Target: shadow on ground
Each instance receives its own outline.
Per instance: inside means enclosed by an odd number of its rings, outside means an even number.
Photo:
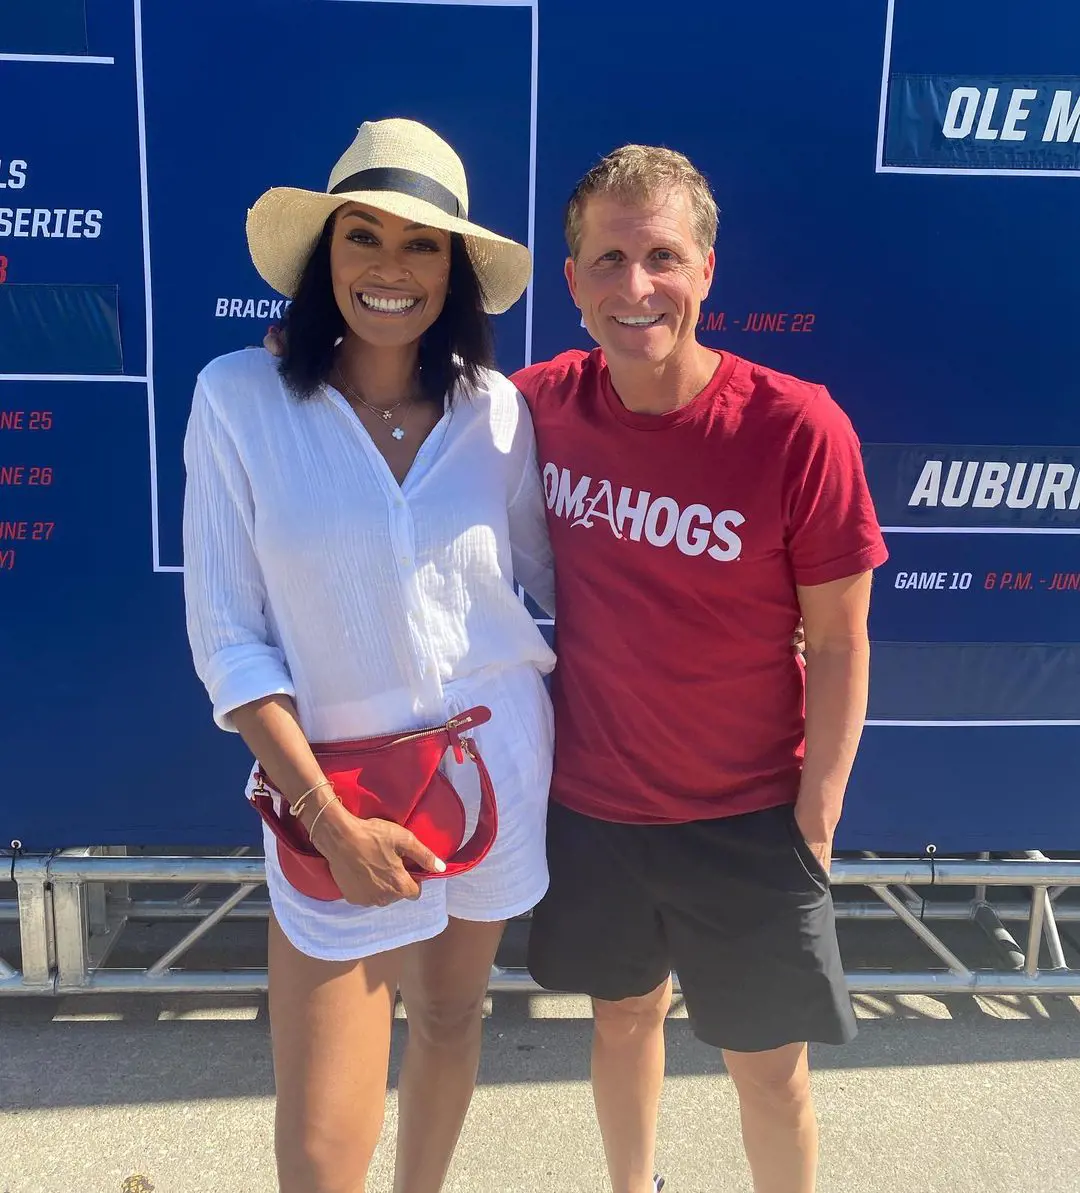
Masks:
[[[188,1101],[232,1097],[270,1097],[273,1089],[266,1004],[263,998],[229,999],[210,996],[90,996],[10,1001],[0,1005],[0,1112],[75,1106]],[[992,1064],[1080,1059],[1080,1012],[1070,999],[881,999],[856,996],[862,1020],[859,1038],[846,1048],[815,1048],[814,1065],[819,1071]],[[585,1004],[523,995],[494,996],[487,1024],[480,1085],[497,1085],[587,1081],[591,1029]],[[668,1025],[668,1074],[674,1078],[724,1072],[720,1054],[696,1040],[677,1006]],[[406,1027],[400,1020],[395,1027],[391,1082],[395,1083]]]

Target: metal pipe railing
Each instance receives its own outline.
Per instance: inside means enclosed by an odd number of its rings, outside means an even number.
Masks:
[[[11,873],[18,883],[19,899],[0,901],[0,922],[20,924],[24,974],[0,958],[0,994],[155,991],[249,993],[266,989],[265,969],[196,971],[174,968],[189,948],[221,922],[265,921],[271,909],[267,898],[248,898],[265,880],[264,859],[237,851],[227,856],[129,856],[82,848],[54,856],[21,855],[11,862]],[[1080,922],[1080,900],[1059,896],[1080,889],[1080,860],[1054,861],[1035,850],[1014,859],[882,858],[872,854],[835,860],[832,873],[837,920],[900,923],[922,941],[947,968],[914,972],[855,970],[846,974],[853,993],[915,993],[1080,994],[1080,972],[1069,971],[1058,924]],[[194,926],[148,968],[122,968],[106,962],[107,948],[130,920],[188,922]],[[939,938],[930,923],[965,921],[977,923],[1004,952],[1003,970],[973,969]],[[491,992],[534,991],[538,989],[524,970],[496,969],[492,975]],[[946,887],[958,895],[984,893],[991,888],[1028,888],[1030,903],[1013,895],[998,904],[967,898],[949,898]],[[184,884],[176,898],[130,898],[131,885]],[[1026,923],[1026,947],[1023,951],[1004,924]],[[222,898],[207,899],[203,894],[208,884],[234,887]],[[1046,939],[1051,969],[1039,970],[1042,939]],[[860,898],[855,886],[869,888],[880,902]]]
[[[921,973],[865,970],[846,975],[851,994],[922,994],[939,996],[948,994],[1043,995],[1080,995],[1080,973],[1043,972],[1034,976],[986,970],[974,970],[962,975],[946,971]],[[110,970],[93,973],[86,984],[68,989],[58,987],[57,993],[187,993],[258,994],[266,991],[266,971],[248,970],[205,972],[168,971],[155,978],[147,978],[145,971]],[[497,969],[492,972],[489,993],[544,993],[525,970]]]
[[[858,861],[836,860],[831,875],[832,885],[898,885],[975,886],[981,882],[992,886],[1080,886],[1080,861],[1031,860],[868,859]],[[74,856],[52,857],[48,867],[50,878],[59,881],[81,881],[118,883],[165,882],[242,884],[263,882],[264,870],[262,857]]]
[[[132,900],[122,909],[127,920],[141,922],[191,921],[202,919],[213,913],[220,904],[216,901],[152,900]],[[963,922],[974,918],[978,905],[975,901],[935,902],[919,900],[904,902],[904,907],[922,921]],[[874,902],[838,900],[835,905],[836,918],[840,920],[868,920],[895,921],[897,917],[890,908]],[[270,905],[267,899],[247,899],[243,904],[232,909],[225,918],[230,922],[263,920],[269,916]],[[1028,922],[1031,909],[1028,903],[1011,902],[992,905],[995,914],[1002,922]],[[1058,923],[1080,923],[1080,906],[1054,906],[1054,917]],[[0,904],[0,923],[17,923],[19,918],[17,903],[3,900]]]

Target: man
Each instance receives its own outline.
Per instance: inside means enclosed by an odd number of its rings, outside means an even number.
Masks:
[[[577,186],[566,213],[566,281],[598,350],[569,352],[515,375],[533,411],[557,575],[556,764],[548,831],[551,889],[533,915],[528,966],[542,987],[590,994],[595,1009],[592,1086],[614,1193],[651,1193],[671,970],[677,971],[693,1031],[722,1050],[740,1100],[743,1139],[757,1193],[813,1193],[818,1136],[809,1087],[806,1041],[843,1043],[856,1033],[837,944],[828,879],[832,842],[865,714],[868,676],[867,617],[872,570],[887,559],[850,422],[824,389],[706,347],[695,339],[700,309],[714,278],[717,208],[706,181],[685,157],[665,149],[626,145],[600,162]],[[807,667],[791,652],[791,638],[802,616]]]

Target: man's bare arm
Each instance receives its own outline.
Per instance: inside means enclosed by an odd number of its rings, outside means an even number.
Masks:
[[[842,808],[845,791],[860,740],[867,707],[869,672],[869,646],[867,623],[872,576],[871,571],[829,583],[797,589],[804,624],[806,665],[806,753],[796,810],[798,824],[813,852],[827,870],[831,859],[832,841]]]

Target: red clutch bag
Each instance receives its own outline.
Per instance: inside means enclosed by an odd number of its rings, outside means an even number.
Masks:
[[[406,868],[418,879],[446,878],[472,869],[487,855],[496,837],[498,825],[497,805],[490,776],[473,739],[461,734],[491,719],[490,709],[479,705],[450,719],[445,724],[428,729],[312,745],[312,749],[336,795],[348,812],[362,819],[384,819],[404,826],[447,864],[443,873],[425,871],[406,861]],[[314,848],[303,825],[285,806],[280,814],[274,808],[272,783],[260,765],[250,800],[275,836],[279,863],[286,879],[297,891],[317,900],[330,901],[343,898],[324,857]],[[481,799],[478,822],[470,839],[465,843],[466,810],[454,786],[439,767],[449,747],[460,764],[467,756],[478,769]]]

